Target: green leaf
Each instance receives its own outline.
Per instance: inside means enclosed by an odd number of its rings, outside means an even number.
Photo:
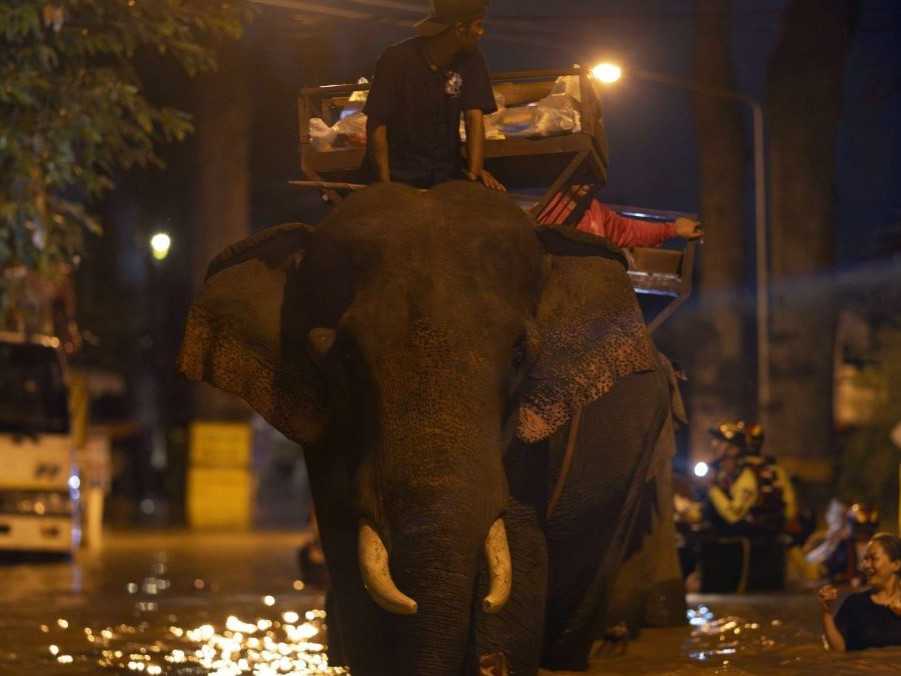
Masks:
[[[249,1],[223,2],[208,0],[137,0],[132,5],[122,0],[59,0],[56,4],[65,8],[65,18],[58,31],[43,23],[42,12],[48,0],[14,0],[0,3],[0,237],[0,295],[3,295],[3,271],[14,265],[24,265],[34,270],[50,270],[55,262],[68,260],[82,249],[85,233],[99,234],[100,222],[91,211],[91,200],[112,188],[116,174],[133,166],[163,166],[156,147],[160,142],[182,140],[194,129],[187,113],[162,106],[149,98],[131,57],[145,48],[167,55],[190,75],[215,67],[214,47],[220,40],[237,38],[252,13]],[[36,224],[42,224],[43,234],[35,239]]]

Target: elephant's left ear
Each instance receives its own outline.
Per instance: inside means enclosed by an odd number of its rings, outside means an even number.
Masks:
[[[296,307],[286,307],[286,288],[291,274],[305,254],[314,229],[306,224],[287,224],[267,229],[228,248],[210,263],[204,285],[191,307],[178,360],[179,371],[191,380],[204,381],[220,389],[238,395],[274,426],[294,441],[302,444],[316,441],[327,420],[322,398],[308,372],[288,362],[284,355],[283,322],[285,314],[298,311]]]
[[[631,374],[657,369],[656,353],[645,324],[620,251],[605,240],[566,229],[543,229],[538,232],[548,254],[548,265],[537,313],[541,350],[523,386],[517,421],[517,436],[530,444],[549,436],[569,421],[574,412],[612,390],[618,380]]]

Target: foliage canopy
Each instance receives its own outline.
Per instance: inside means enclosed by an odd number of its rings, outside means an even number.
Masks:
[[[172,58],[189,76],[215,68],[215,45],[223,39],[238,39],[250,11],[246,0],[11,0],[0,4],[0,258],[0,294],[11,270],[25,270],[49,273],[77,260],[85,230],[99,232],[100,226],[90,207],[93,199],[112,187],[116,173],[137,166],[162,165],[154,146],[159,143],[182,139],[193,130],[188,113],[152,103],[145,95],[134,58],[147,50]]]

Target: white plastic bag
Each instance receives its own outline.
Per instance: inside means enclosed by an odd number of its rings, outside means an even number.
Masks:
[[[564,94],[569,96],[576,102],[581,102],[580,78],[576,75],[567,75],[565,76],[559,76],[556,80],[552,88],[551,95]]]
[[[310,118],[309,125],[309,133],[314,148],[318,151],[324,152],[332,149],[337,136],[337,132],[333,128],[328,126],[322,119],[318,117]]]
[[[508,137],[544,137],[577,132],[581,130],[580,114],[572,97],[564,93],[550,95],[526,106],[503,109],[498,115],[497,124],[501,132]]]
[[[360,146],[365,146],[367,142],[367,115],[361,111],[358,111],[347,116],[337,122],[332,128],[336,133],[337,136],[335,145],[341,146],[345,145]]]

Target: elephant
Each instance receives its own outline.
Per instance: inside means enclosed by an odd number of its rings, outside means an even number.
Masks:
[[[425,191],[394,183],[377,184],[345,198],[318,226],[291,224],[271,227],[231,247],[210,262],[205,283],[189,312],[178,366],[183,375],[238,395],[279,430],[303,446],[333,591],[328,624],[331,664],[345,664],[358,676],[453,676],[486,673],[536,674],[539,668],[586,670],[595,628],[608,604],[610,582],[649,508],[643,498],[669,405],[668,385],[629,282],[624,255],[605,240],[565,227],[540,227],[507,196],[467,182],[450,182]]]
[[[634,638],[643,627],[671,627],[685,624],[687,611],[683,576],[677,550],[678,535],[675,528],[672,465],[676,452],[675,429],[688,424],[687,414],[678,386],[675,368],[666,356],[659,354],[658,358],[669,379],[671,398],[670,412],[658,440],[652,467],[652,476],[644,487],[655,508],[643,513],[652,519],[637,531],[636,538],[639,547],[624,560],[619,571],[613,578],[613,591],[604,621],[596,630],[596,638],[603,639],[608,625],[627,630],[627,635]]]

